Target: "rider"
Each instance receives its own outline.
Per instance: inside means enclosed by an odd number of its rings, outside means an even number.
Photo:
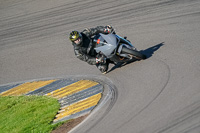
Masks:
[[[74,45],[74,50],[75,54],[79,59],[84,61],[91,65],[96,65],[99,70],[103,73],[106,73],[108,69],[108,66],[110,62],[109,60],[105,58],[105,56],[99,53],[96,53],[95,49],[94,51],[94,48],[96,44],[97,43],[93,43],[92,38],[93,37],[99,33],[108,34],[113,32],[114,31],[112,27],[109,25],[105,26],[98,26],[95,28],[87,28],[85,29],[81,32],[77,31],[73,31],[70,33],[69,38],[72,42],[73,47]]]

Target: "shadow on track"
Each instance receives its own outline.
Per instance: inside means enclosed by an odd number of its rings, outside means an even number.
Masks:
[[[156,51],[162,46],[164,45],[164,42],[161,43],[156,45],[149,48],[145,50],[141,50],[140,52],[145,55],[146,55],[147,58],[146,59],[150,58],[150,56],[151,58],[155,51]],[[128,64],[132,63],[139,60],[135,59],[134,59],[125,63],[118,63],[107,72],[108,73],[118,68],[120,68]]]
[[[162,46],[164,45],[164,42],[161,43],[156,45],[149,48],[145,50],[141,50],[140,52],[145,55],[146,55],[147,59],[151,57],[154,53],[156,51]]]

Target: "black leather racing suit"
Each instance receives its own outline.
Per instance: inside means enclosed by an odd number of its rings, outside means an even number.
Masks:
[[[95,28],[86,29],[81,32],[82,36],[82,41],[80,45],[76,45],[74,42],[72,43],[74,47],[74,50],[75,54],[79,59],[84,61],[91,65],[96,65],[98,69],[100,69],[101,72],[102,70],[101,69],[102,66],[108,67],[108,66],[109,65],[107,64],[97,64],[96,62],[96,58],[97,54],[95,50],[94,49],[94,48],[96,44],[97,43],[93,43],[91,38],[95,35],[99,33],[105,33],[106,35],[105,31],[106,27],[102,26],[98,26]],[[106,71],[107,71],[108,68],[103,68],[106,69],[102,71]],[[106,65],[107,65],[107,66],[104,66]]]

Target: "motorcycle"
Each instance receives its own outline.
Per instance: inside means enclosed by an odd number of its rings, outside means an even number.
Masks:
[[[105,58],[110,60],[116,63],[120,62],[121,63],[127,62],[133,60],[133,59],[142,60],[146,59],[146,56],[138,51],[137,50],[131,43],[131,42],[124,37],[124,38],[114,33],[108,34],[107,35],[99,33],[99,34],[94,37],[93,40],[96,44],[95,48],[94,48],[96,52],[104,56],[105,56]]]

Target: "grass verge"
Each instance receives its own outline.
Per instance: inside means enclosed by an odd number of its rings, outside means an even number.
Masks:
[[[53,98],[45,96],[36,96],[32,95],[34,96],[14,96],[0,97],[0,131],[3,133],[46,133],[50,132],[60,125],[63,123],[53,124],[52,123],[52,122],[60,107],[60,106],[57,100]]]

